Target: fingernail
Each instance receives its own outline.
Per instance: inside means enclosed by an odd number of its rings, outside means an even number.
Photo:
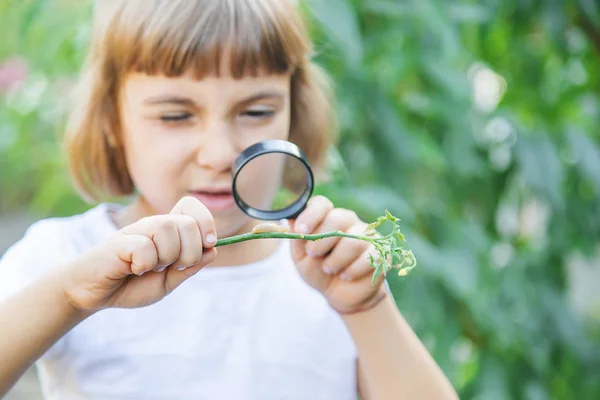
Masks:
[[[158,271],[159,273],[164,271],[167,267],[167,265],[164,266],[157,269],[157,273]]]
[[[213,244],[217,242],[217,240],[216,235],[215,235],[211,233],[211,234],[206,235],[205,239],[206,243],[211,244]]]
[[[347,273],[342,273],[340,276],[341,279],[345,281],[350,281],[351,279],[350,275],[346,274]]]
[[[186,269],[188,267],[184,266],[181,266],[177,267],[178,272],[179,271],[182,271]]]
[[[299,223],[295,225],[295,228],[298,233],[309,233],[309,230],[307,224],[303,223]]]
[[[325,266],[324,265],[323,270],[327,275],[331,275],[335,272],[334,271],[331,267],[327,266]]]

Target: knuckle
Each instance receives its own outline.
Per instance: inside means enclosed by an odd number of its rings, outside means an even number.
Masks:
[[[179,263],[183,265],[188,266],[196,265],[201,261],[202,257],[202,252],[200,251],[198,252],[194,251],[190,251],[180,257]]]
[[[317,195],[312,198],[311,202],[312,204],[331,209],[334,207],[333,203],[326,197],[322,195]]]
[[[360,223],[356,223],[350,227],[348,231],[349,233],[358,234],[365,232],[366,226],[366,224],[359,222]]]
[[[310,242],[305,245],[305,249],[306,253],[310,255],[315,253],[315,243],[311,242]]]
[[[131,250],[133,262],[137,264],[143,268],[153,268],[155,263],[157,262],[157,251],[155,246],[151,239],[145,236],[138,236],[132,244]]]
[[[322,255],[324,251],[322,249],[322,241],[320,241],[321,243],[320,244],[315,242],[308,243],[306,246],[306,250],[307,254],[314,257]]]
[[[329,215],[333,220],[338,221],[351,221],[353,222],[358,219],[354,211],[346,210],[348,209],[338,208],[334,208],[334,209],[330,211]]]
[[[358,216],[355,211],[344,209],[346,215],[348,219],[348,220],[352,220],[354,222],[358,222],[359,220]]]
[[[174,242],[172,243],[168,242],[163,244],[162,243],[158,245],[158,248],[161,261],[166,262],[172,262],[178,259],[180,253],[180,249],[179,242]]]
[[[182,233],[188,234],[192,234],[198,232],[198,224],[197,222],[193,217],[185,215],[180,216],[180,228],[183,232]]]
[[[130,240],[130,251],[137,253],[143,253],[156,252],[156,248],[152,240],[146,236],[140,235],[134,235],[136,236],[131,236],[132,240]]]
[[[323,196],[321,197],[321,201],[324,207],[330,210],[333,209],[334,209],[334,205],[331,200]]]
[[[153,225],[156,232],[167,233],[169,233],[173,231],[176,227],[175,222],[170,218],[162,217],[158,217],[153,220]]]
[[[321,256],[319,257],[325,256],[336,242],[335,238],[327,238],[318,241],[309,243],[310,247],[307,247],[307,251],[316,256]]]

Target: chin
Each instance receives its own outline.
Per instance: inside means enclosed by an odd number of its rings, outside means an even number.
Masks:
[[[218,238],[222,238],[232,236],[250,231],[252,220],[240,210],[230,212],[226,215],[214,215]]]

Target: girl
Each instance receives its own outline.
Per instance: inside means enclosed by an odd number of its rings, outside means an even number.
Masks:
[[[287,139],[303,147],[314,166],[320,166],[332,139],[329,102],[321,74],[309,58],[311,47],[292,0],[104,0],[98,11],[107,18],[97,21],[79,96],[68,128],[67,142],[74,182],[85,197],[93,200],[129,196],[132,200],[125,206],[104,202],[81,215],[38,221],[5,255],[1,262],[0,347],[0,395],[8,390],[21,374],[36,360],[45,399],[357,399],[444,399],[457,398],[454,390],[397,309],[381,278],[373,285],[367,255],[372,249],[359,240],[332,238],[316,242],[257,240],[214,249],[217,238],[249,231],[255,223],[236,208],[230,191],[232,163],[241,150],[263,139]],[[332,230],[363,231],[366,225],[348,210],[336,209],[325,197],[315,197],[291,226],[295,232],[314,233]],[[250,189],[259,197],[266,171],[258,171]]]

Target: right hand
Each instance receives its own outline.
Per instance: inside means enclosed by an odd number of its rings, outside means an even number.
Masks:
[[[212,215],[202,203],[193,197],[186,197],[179,201],[169,214],[147,217],[125,227],[66,266],[64,282],[65,293],[70,303],[78,309],[91,312],[108,307],[128,308],[143,307],[159,301],[182,283],[216,258],[217,252],[214,246],[216,242],[216,230]]]

